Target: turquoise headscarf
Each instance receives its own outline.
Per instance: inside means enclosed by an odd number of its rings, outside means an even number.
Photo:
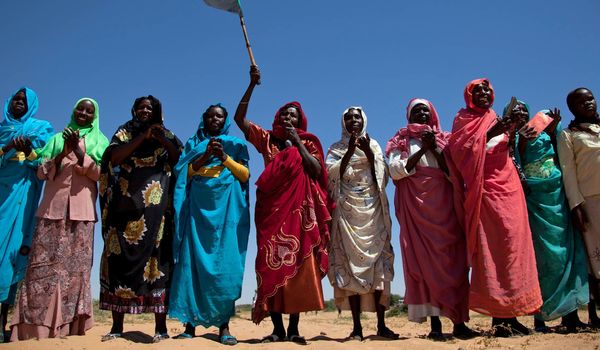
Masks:
[[[3,119],[0,123],[0,147],[6,145],[13,139],[19,136],[23,136],[31,140],[34,149],[44,146],[54,131],[50,123],[46,121],[34,118],[38,110],[39,104],[37,95],[33,90],[26,87],[22,87],[10,96],[5,102],[3,112]],[[20,91],[24,91],[26,96],[27,104],[27,112],[20,118],[15,118],[10,111],[10,104],[15,95]],[[12,157],[16,151],[13,149],[2,158],[7,159]]]
[[[241,292],[250,225],[248,187],[248,182],[241,183],[226,166],[217,177],[194,176],[188,179],[187,173],[189,164],[205,153],[211,137],[217,137],[222,143],[224,152],[234,160],[247,166],[249,156],[245,142],[236,137],[228,135],[231,120],[227,117],[218,137],[209,135],[204,131],[204,118],[201,118],[197,132],[188,141],[174,170],[177,176],[174,195],[175,219],[175,232],[173,242],[173,255],[176,263],[173,271],[169,309],[170,315],[192,325],[219,326],[228,321],[235,313],[235,301],[241,296]],[[220,160],[214,157],[204,166],[209,167],[222,165]]]
[[[538,319],[548,321],[564,316],[589,302],[586,255],[580,233],[575,230],[572,224],[562,180],[562,175],[551,136],[544,130],[536,139],[528,141],[522,156],[518,151],[514,152],[523,167],[529,191],[525,194],[538,271],[538,275],[543,301],[539,314],[534,316]],[[558,124],[555,133],[560,133],[561,128]]]
[[[99,125],[99,107],[97,102],[91,98],[86,97],[78,100],[73,109],[68,127],[74,130],[78,130],[80,138],[85,138],[86,153],[99,165],[105,150],[108,146],[109,142],[105,135],[101,131]],[[64,145],[64,140],[62,136],[62,131],[53,136],[43,149],[36,151],[39,157],[44,160],[54,158],[63,151]],[[94,118],[91,124],[84,126],[79,126],[75,120],[75,111],[80,102],[87,101],[92,103],[94,107]]]

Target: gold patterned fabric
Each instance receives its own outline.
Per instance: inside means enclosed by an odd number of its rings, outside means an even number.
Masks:
[[[105,244],[101,265],[101,284],[100,307],[107,310],[129,313],[139,313],[148,312],[165,313],[167,309],[169,283],[172,266],[172,252],[173,212],[171,200],[174,182],[174,177],[169,164],[167,150],[157,141],[146,141],[137,149],[119,166],[114,166],[109,162],[111,150],[132,141],[137,136],[135,130],[130,130],[127,123],[119,128],[113,137],[102,165],[102,172],[99,182],[103,223],[102,230]],[[165,135],[180,151],[181,143],[170,131]]]

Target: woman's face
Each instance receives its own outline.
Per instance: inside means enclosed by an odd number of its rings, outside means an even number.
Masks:
[[[586,89],[583,89],[579,91],[574,99],[573,111],[575,115],[587,118],[595,118],[597,115],[597,104],[595,99],[591,91]]]
[[[516,127],[519,128],[523,126],[529,119],[529,113],[525,105],[521,103],[517,103],[515,107],[513,109],[511,114],[512,114],[515,119],[516,123]]]
[[[94,121],[95,108],[92,102],[88,100],[84,100],[79,102],[75,109],[74,114],[74,119],[77,125],[81,127],[89,125]]]
[[[27,101],[25,92],[21,91],[19,91],[12,99],[10,103],[10,112],[13,117],[17,119],[19,119],[24,115],[25,115],[28,109],[27,105]]]
[[[280,109],[279,119],[280,123],[285,126],[286,124],[290,124],[292,126],[296,128],[298,127],[299,119],[299,114],[298,110],[294,107],[288,107],[281,110]]]
[[[428,106],[424,104],[417,104],[411,109],[410,113],[409,122],[411,123],[424,124],[428,124],[430,117],[430,110]]]
[[[344,126],[347,131],[351,134],[359,135],[362,131],[364,122],[361,114],[359,110],[355,109],[351,109],[346,113],[344,115]]]
[[[135,116],[137,120],[143,123],[147,122],[151,120],[152,120],[153,114],[153,108],[150,100],[146,99],[144,99],[136,106],[135,111]]]
[[[486,109],[490,108],[492,103],[492,91],[487,83],[483,82],[482,83],[475,85],[472,91],[472,101],[474,105],[481,108]]]
[[[212,136],[218,136],[224,125],[226,119],[224,110],[220,107],[211,107],[207,112],[204,117],[204,127],[205,131]]]

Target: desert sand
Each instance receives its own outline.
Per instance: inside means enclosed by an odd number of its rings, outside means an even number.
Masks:
[[[271,332],[270,320],[266,320],[257,326],[250,321],[249,311],[242,311],[230,322],[230,329],[240,342],[233,349],[324,349],[442,349],[466,350],[473,349],[570,349],[587,349],[600,350],[600,331],[575,334],[536,334],[529,336],[506,338],[496,338],[484,336],[468,340],[449,339],[442,342],[425,339],[430,327],[428,323],[419,324],[408,322],[405,316],[387,317],[388,326],[402,336],[399,340],[390,341],[376,336],[376,319],[374,314],[364,314],[362,321],[365,340],[361,342],[356,340],[349,341],[345,339],[351,331],[352,323],[350,313],[324,312],[301,314],[300,331],[307,339],[308,345],[304,346],[288,342],[261,344],[260,339]],[[110,331],[110,319],[106,313],[101,312],[95,317],[96,325],[84,336],[74,336],[58,339],[29,340],[14,343],[0,344],[0,350],[37,350],[41,349],[72,350],[149,350],[153,349],[172,350],[227,348],[217,342],[218,329],[214,328],[205,329],[201,327],[196,328],[197,337],[193,339],[168,339],[156,344],[151,343],[153,332],[153,315],[126,316],[125,332],[123,338],[102,343],[99,338]],[[489,317],[473,314],[469,326],[482,331],[489,331],[491,321]],[[184,328],[177,320],[169,320],[168,324],[170,336],[183,332]],[[443,320],[444,333],[451,333],[451,323],[447,320]],[[522,317],[520,321],[531,327],[533,323],[532,317]],[[586,312],[580,311],[581,320],[587,320]]]

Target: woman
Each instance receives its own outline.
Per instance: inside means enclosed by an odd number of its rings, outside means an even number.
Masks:
[[[367,119],[366,115],[361,107],[350,107],[342,114],[342,139],[330,147],[325,161],[329,179],[329,193],[332,198],[336,198],[336,208],[333,213],[328,275],[334,290],[335,303],[339,310],[352,310],[353,328],[349,338],[363,340],[362,326],[360,320],[361,311],[377,312],[377,335],[396,340],[398,335],[385,326],[384,314],[390,303],[390,284],[394,275],[393,264],[394,256],[391,244],[391,225],[388,202],[385,188],[388,178],[388,170],[379,144],[366,133]]]
[[[136,99],[131,110],[133,119],[119,127],[112,139],[103,159],[100,186],[104,247],[101,264],[101,279],[100,308],[112,311],[113,324],[110,332],[101,339],[105,342],[122,336],[124,312],[135,314],[149,312],[155,313],[155,329],[154,342],[168,338],[166,323],[172,261],[173,211],[171,207],[174,181],[172,169],[178,161],[182,143],[163,125],[161,101],[150,95]]]
[[[536,264],[524,195],[516,169],[509,154],[508,133],[517,121],[514,115],[498,119],[492,108],[495,93],[488,79],[477,79],[468,84],[464,92],[466,107],[457,113],[446,149],[449,168],[455,191],[455,204],[467,238],[467,259],[472,268],[469,301],[470,309],[493,317],[492,325],[496,336],[504,337],[520,334],[530,334],[530,330],[519,322],[515,317],[535,313],[543,305],[537,275]]]
[[[448,170],[442,153],[446,145],[449,134],[442,132],[437,112],[431,102],[425,99],[413,98],[407,106],[408,127],[400,129],[387,145],[386,153],[390,162],[390,172],[396,186],[395,203],[396,213],[401,229],[400,235],[406,291],[404,301],[408,306],[408,319],[414,322],[425,322],[427,317],[431,317],[431,331],[427,337],[436,340],[443,340],[442,326],[439,315],[450,318],[454,325],[453,335],[462,338],[468,338],[478,335],[464,324],[469,320],[468,307],[468,268],[466,258],[466,247],[463,231],[459,225],[452,200],[452,186],[447,177]]]
[[[55,134],[38,154],[41,164],[38,168],[37,177],[46,181],[43,198],[36,213],[37,221],[28,265],[11,325],[13,341],[19,340],[61,337],[68,335],[83,335],[93,325],[90,283],[90,273],[92,262],[94,224],[97,220],[96,210],[97,182],[100,172],[99,163],[109,142],[99,129],[99,108],[97,102],[90,98],[82,98],[75,104],[69,124],[62,133]]]
[[[537,331],[546,332],[545,322],[561,317],[567,332],[576,332],[578,328],[585,326],[579,319],[577,313],[579,306],[589,303],[586,257],[580,234],[572,226],[562,181],[562,173],[557,163],[557,136],[560,132],[560,112],[556,109],[552,111],[546,110],[537,113],[552,118],[552,122],[534,140],[527,140],[517,133],[517,157],[526,179],[526,199],[537,264],[538,275],[543,301],[540,312],[535,315],[535,327]],[[520,100],[514,111],[523,115],[523,119],[529,120],[529,107]],[[503,114],[507,113],[508,105]]]
[[[0,185],[3,189],[0,194],[0,246],[0,343],[4,343],[9,306],[13,304],[18,286],[24,275],[35,221],[31,219],[38,204],[43,183],[35,176],[35,164],[31,162],[37,157],[33,148],[40,148],[44,146],[53,133],[53,129],[49,122],[34,118],[38,109],[38,101],[36,93],[30,89],[25,87],[20,89],[7,99],[3,111],[3,120],[0,124]]]
[[[307,132],[307,119],[298,102],[291,102],[280,108],[275,115],[272,130],[268,131],[246,119],[247,106],[254,87],[260,79],[259,68],[252,66],[250,84],[236,111],[235,120],[249,142],[253,144],[265,160],[265,169],[257,182],[257,198],[255,216],[258,249],[256,261],[258,288],[252,315],[253,321],[258,324],[270,314],[274,327],[272,334],[264,338],[264,342],[280,341],[286,337],[293,342],[305,344],[305,339],[298,334],[299,312],[319,310],[324,307],[321,279],[326,275],[328,263],[326,249],[329,237],[328,224],[330,220],[326,191],[327,177],[324,166],[322,147],[317,137]],[[288,329],[283,326],[282,313],[290,314]]]
[[[563,171],[563,180],[575,227],[582,233],[588,257],[590,301],[588,305],[589,323],[595,327],[600,327],[600,319],[597,314],[596,308],[600,300],[600,159],[598,155],[600,148],[600,120],[597,110],[597,103],[593,94],[589,89],[582,87],[570,92],[567,97],[567,105],[574,117],[567,128],[560,133],[557,146],[560,163]]]
[[[177,338],[191,338],[195,336],[196,325],[219,327],[219,340],[224,345],[236,345],[237,339],[229,333],[229,320],[235,313],[235,301],[241,296],[244,268],[249,232],[248,162],[249,156],[245,142],[234,136],[229,136],[230,121],[225,108],[218,104],[209,107],[203,114],[196,134],[189,139],[175,169],[177,179],[174,198],[176,231],[174,238],[173,251],[175,263],[172,282],[169,314],[186,324],[186,330]]]

